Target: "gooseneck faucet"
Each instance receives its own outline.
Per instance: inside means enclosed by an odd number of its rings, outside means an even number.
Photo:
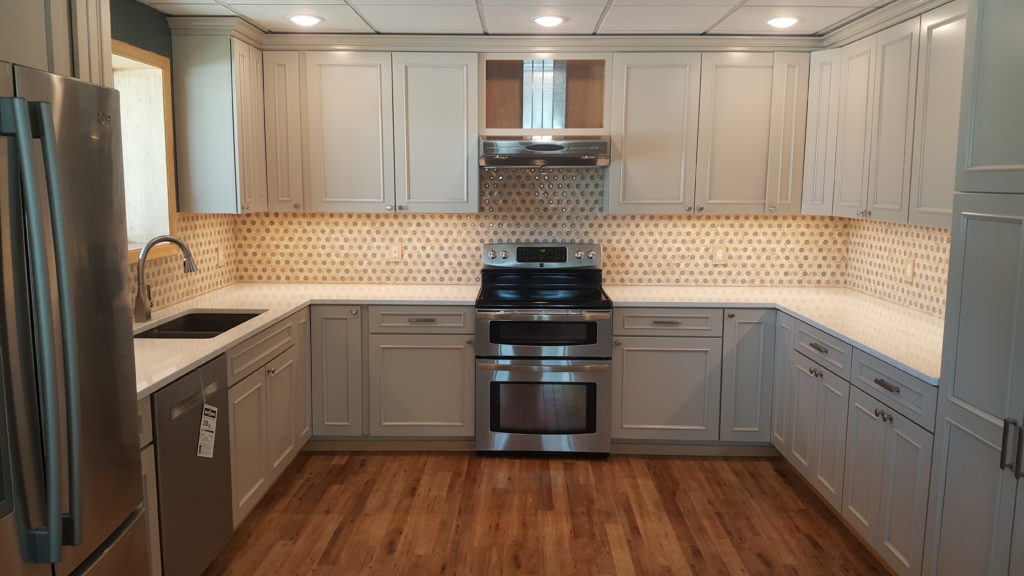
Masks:
[[[150,287],[145,281],[145,264],[150,250],[156,245],[162,243],[172,243],[177,245],[183,254],[184,273],[198,272],[198,268],[188,247],[181,239],[170,235],[160,235],[148,241],[140,252],[138,266],[138,284],[134,308],[134,321],[143,322],[151,319],[152,300]]]

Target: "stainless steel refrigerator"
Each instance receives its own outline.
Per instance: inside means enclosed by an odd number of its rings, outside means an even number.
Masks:
[[[126,236],[117,91],[0,62],[0,304],[4,313],[0,334],[0,572],[3,576],[142,575],[148,572],[147,538],[143,514],[131,317],[126,272]]]

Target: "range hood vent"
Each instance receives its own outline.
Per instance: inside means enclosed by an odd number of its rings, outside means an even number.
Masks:
[[[527,137],[521,138],[482,138],[480,142],[480,166],[486,168],[509,167],[546,167],[551,168],[566,167],[608,167],[610,145],[607,138],[599,137],[578,137],[559,140],[538,140]]]

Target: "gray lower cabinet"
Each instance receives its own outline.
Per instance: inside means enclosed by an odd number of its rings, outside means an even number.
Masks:
[[[789,450],[786,455],[792,464],[824,497],[837,510],[841,509],[843,488],[845,458],[847,413],[850,384],[798,352],[792,351],[790,365],[791,369],[790,390],[793,396],[792,404],[793,412]]]
[[[898,575],[911,576],[920,574],[924,543],[933,438],[932,434],[914,423],[892,408],[853,386],[850,392],[842,514],[851,526],[868,542]]]
[[[776,318],[774,374],[772,401],[771,442],[781,454],[788,455],[791,441],[792,429],[792,421],[794,413],[793,403],[794,397],[792,390],[792,373],[790,365],[790,355],[794,346],[796,321],[792,316],[779,312]]]
[[[143,491],[143,505],[146,515],[146,524],[150,563],[149,576],[162,576],[162,565],[159,520],[157,473],[154,444],[153,440],[151,399],[147,397],[138,402]]]
[[[475,428],[474,407],[475,350],[472,335],[432,334],[371,334],[369,338],[369,405],[370,409],[369,430],[371,436],[400,437],[473,437]]]
[[[717,441],[719,436],[721,386],[722,338],[655,336],[615,336],[613,354],[612,439],[703,441]]]
[[[310,339],[311,344],[312,408],[312,434],[318,437],[346,437],[363,435],[363,406],[362,314],[359,306],[325,305],[311,306]]]
[[[765,443],[770,442],[775,353],[776,310],[738,309],[726,309],[724,322],[722,348],[721,418],[719,440],[737,442]]]
[[[253,509],[269,488],[269,474],[266,450],[267,441],[266,410],[267,400],[266,371],[258,370],[229,389],[229,411],[232,469],[232,518],[235,529]]]

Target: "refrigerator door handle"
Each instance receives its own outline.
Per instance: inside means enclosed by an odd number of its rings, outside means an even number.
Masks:
[[[68,445],[68,513],[63,516],[63,545],[79,546],[82,541],[82,501],[80,420],[81,422],[78,358],[70,281],[71,276],[63,223],[67,221],[64,217],[56,164],[57,155],[52,110],[50,102],[30,102],[29,105],[41,144],[49,207],[58,293],[59,316],[62,338],[66,415],[66,433]]]
[[[29,104],[22,98],[1,98],[0,103],[0,133],[14,137],[21,176],[28,242],[28,266],[31,278],[31,307],[36,329],[37,370],[41,407],[41,431],[45,470],[44,525],[37,528],[29,527],[27,537],[28,561],[40,563],[57,563],[61,560],[62,524],[60,505],[60,444],[57,388],[56,383],[56,355],[53,344],[52,311],[49,306],[50,293],[48,267],[45,251],[45,237],[30,146],[32,137]]]

